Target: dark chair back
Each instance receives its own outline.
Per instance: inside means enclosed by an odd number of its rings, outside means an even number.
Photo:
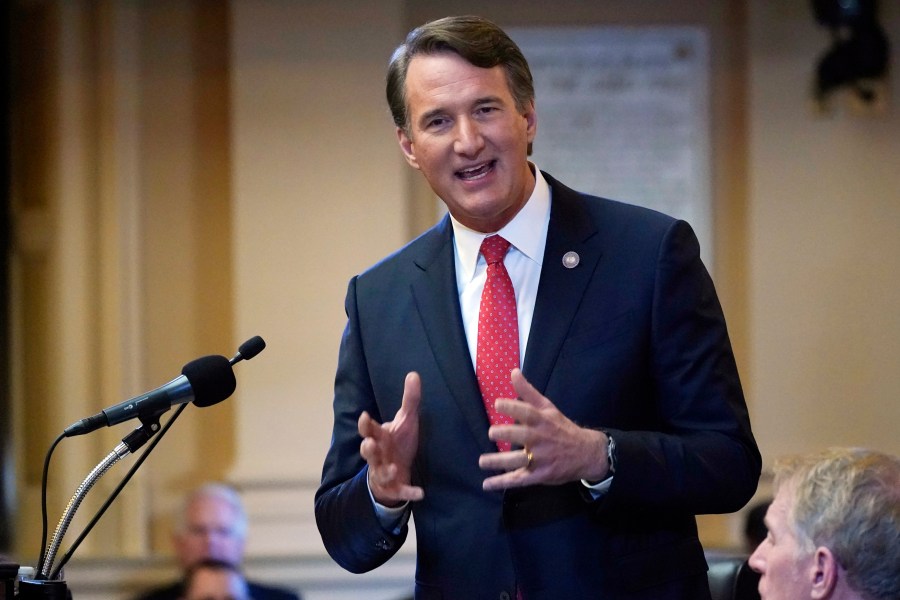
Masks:
[[[757,587],[760,576],[749,568],[746,555],[712,552],[708,552],[706,558],[709,566],[708,577],[712,600],[760,600]]]

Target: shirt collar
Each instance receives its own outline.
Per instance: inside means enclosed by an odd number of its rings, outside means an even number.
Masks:
[[[533,165],[535,176],[535,185],[531,196],[523,207],[506,226],[496,233],[508,240],[515,248],[529,259],[540,265],[542,261],[549,221],[550,201],[550,189],[538,168]],[[471,280],[474,276],[479,254],[480,246],[484,238],[492,234],[487,234],[473,230],[460,223],[450,215],[454,233],[454,239],[458,260],[457,266],[461,271],[456,275],[460,281],[466,282]]]

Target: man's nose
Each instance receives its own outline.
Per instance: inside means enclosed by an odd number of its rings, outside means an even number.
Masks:
[[[228,538],[228,533],[213,529],[209,529],[201,532],[200,537],[203,543],[208,547],[219,544]]]
[[[480,125],[471,118],[462,118],[458,122],[454,148],[457,153],[464,156],[475,156],[484,148],[484,139],[481,130]]]
[[[768,543],[764,540],[754,551],[748,559],[748,564],[753,571],[762,574],[765,568],[764,551],[764,546]]]

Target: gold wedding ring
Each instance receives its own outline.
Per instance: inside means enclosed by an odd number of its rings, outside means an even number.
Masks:
[[[526,448],[527,449],[523,449],[525,453],[526,459],[527,461],[525,467],[526,470],[530,470],[533,464],[534,456],[532,452]]]

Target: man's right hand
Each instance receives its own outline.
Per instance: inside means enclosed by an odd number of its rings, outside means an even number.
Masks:
[[[406,502],[422,500],[425,491],[420,487],[411,485],[411,471],[418,445],[419,427],[418,411],[421,394],[421,383],[418,373],[411,372],[406,376],[401,407],[392,421],[380,424],[364,411],[358,420],[358,430],[363,439],[359,452],[369,465],[368,484],[375,501],[384,506],[391,507],[399,506]]]

